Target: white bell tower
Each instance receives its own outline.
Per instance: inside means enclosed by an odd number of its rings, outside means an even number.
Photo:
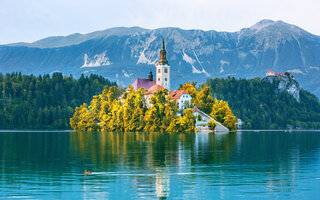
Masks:
[[[164,88],[168,90],[169,93],[170,91],[170,67],[168,63],[168,61],[166,57],[166,53],[164,40],[163,38],[162,44],[162,48],[160,52],[160,58],[159,62],[156,65],[156,84],[160,85]]]

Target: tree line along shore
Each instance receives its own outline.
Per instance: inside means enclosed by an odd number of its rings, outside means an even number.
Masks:
[[[99,101],[99,96],[108,94],[110,88],[116,88],[118,97],[123,93],[127,93],[127,104],[124,98],[123,105],[117,105],[124,109],[136,107],[132,102],[136,102],[143,91],[135,92],[125,91],[115,83],[108,80],[101,76],[96,75],[82,76],[76,79],[71,76],[65,76],[60,73],[54,73],[51,75],[25,75],[20,73],[0,74],[0,129],[33,129],[52,130],[71,129],[70,120],[80,108],[85,109],[83,103],[87,104],[86,109],[94,111],[94,101]],[[216,105],[228,104],[229,108],[236,117],[242,120],[244,129],[284,129],[290,127],[294,128],[315,129],[320,129],[320,103],[316,96],[305,90],[300,89],[300,103],[296,102],[294,98],[285,91],[280,92],[276,92],[276,86],[267,82],[263,81],[258,78],[252,79],[218,78],[210,79],[196,87],[196,83],[182,85],[179,87],[189,91],[187,92],[194,97],[192,104],[197,106],[208,114],[218,119],[217,121],[222,121],[214,111]],[[188,130],[192,121],[187,110],[185,114],[181,113],[182,119],[174,117],[175,109],[169,110],[172,103],[160,92],[154,97],[155,108],[151,109],[146,109],[142,107],[138,112],[142,112],[140,122],[143,121],[145,130],[166,130],[169,126],[172,131]],[[156,107],[162,115],[166,114],[172,116],[175,123],[169,124],[165,121],[158,126],[157,120],[153,121]],[[129,130],[143,130],[141,124],[137,123],[138,125],[131,126]],[[106,128],[108,124],[104,125],[98,121],[97,126]],[[168,108],[161,108],[162,103],[170,105]],[[107,98],[103,101],[110,101]],[[210,97],[213,101],[212,105]],[[205,102],[209,99],[209,103]]]

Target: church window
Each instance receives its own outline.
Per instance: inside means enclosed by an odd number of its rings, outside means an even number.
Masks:
[[[161,73],[161,69],[158,69],[158,73]]]
[[[168,69],[166,67],[164,70],[164,73],[168,73]]]
[[[167,78],[165,78],[165,81],[167,81]]]
[[[160,81],[160,78],[158,78],[158,81]]]

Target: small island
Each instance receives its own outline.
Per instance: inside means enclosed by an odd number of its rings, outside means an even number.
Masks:
[[[199,93],[196,89],[195,83],[191,84],[188,82],[177,90],[170,92],[170,66],[166,57],[165,43],[163,39],[162,44],[162,48],[160,52],[160,58],[156,66],[156,80],[153,79],[152,71],[149,74],[148,79],[138,78],[124,92],[120,87],[114,86],[106,86],[101,94],[94,96],[89,106],[85,103],[75,109],[75,113],[70,120],[70,124],[73,129],[79,131],[118,131],[133,132],[137,131],[160,132],[194,132],[204,128],[213,131],[232,131],[236,130],[236,126],[237,118],[233,115],[228,103],[222,100],[213,99],[210,95],[210,87],[203,87]]]

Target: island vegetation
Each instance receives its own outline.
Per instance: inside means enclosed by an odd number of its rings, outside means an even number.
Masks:
[[[231,130],[236,130],[236,118],[232,113],[227,102],[215,100],[210,96],[210,87],[205,87],[199,93],[196,89],[194,85],[188,83],[181,87],[192,96],[192,105],[187,105],[188,108],[178,115],[179,111],[177,106],[175,100],[170,97],[166,89],[162,89],[154,92],[151,98],[151,104],[150,108],[147,107],[143,97],[146,91],[142,88],[136,91],[131,86],[122,94],[119,93],[119,89],[115,86],[107,87],[103,90],[102,94],[94,96],[89,106],[85,103],[75,109],[74,115],[70,120],[71,127],[75,130],[80,131],[110,131],[133,132],[139,131],[154,132],[193,132],[197,129],[195,128],[196,118],[193,114],[193,107],[194,105],[210,115]],[[214,127],[213,123],[211,121],[211,127]]]

